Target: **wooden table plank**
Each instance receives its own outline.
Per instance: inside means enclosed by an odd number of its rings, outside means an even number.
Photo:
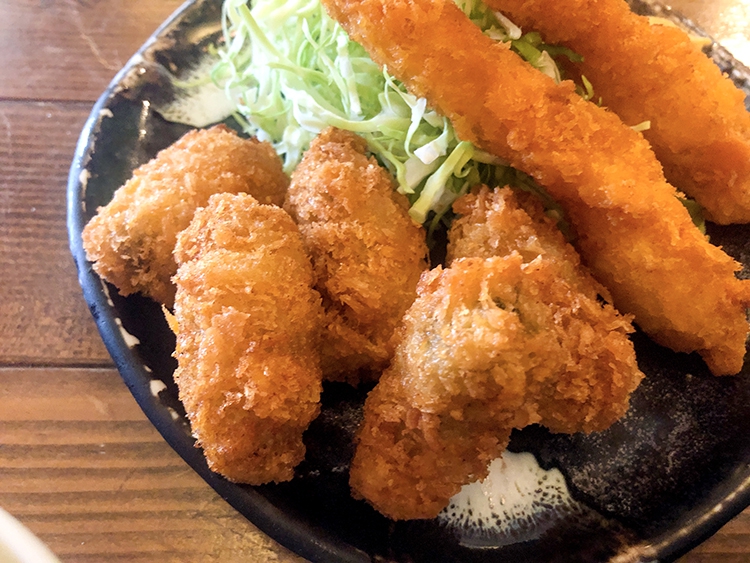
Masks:
[[[680,563],[723,563],[746,562],[750,560],[750,510],[746,510],[728,523],[714,536],[680,559]]]
[[[0,336],[0,364],[61,364],[111,365],[111,360],[103,345],[83,299],[67,240],[65,191],[68,171],[80,131],[90,110],[90,104],[74,104],[19,102],[0,102],[0,151]]]
[[[93,2],[82,2],[78,0],[18,0],[0,3],[0,98],[47,100],[79,100],[94,101],[116,73],[162,22],[182,4],[181,0],[140,1],[100,0]]]
[[[90,107],[118,69],[182,0],[111,0],[18,0],[0,3],[0,366],[16,366],[0,368],[0,505],[15,515],[53,549],[64,562],[266,561],[297,562],[303,561],[265,536],[214,493],[165,443],[141,412],[114,370],[71,367],[112,365],[82,299],[67,246],[64,197],[66,178],[76,139]],[[701,25],[744,61],[749,62],[750,8],[735,0],[673,0],[671,4]],[[750,560],[750,511],[746,510],[700,547],[681,559],[681,563],[732,563]]]
[[[0,368],[0,504],[37,534],[64,562],[79,563],[94,561],[151,561],[216,562],[229,560],[295,562],[303,561],[265,536],[208,487],[164,441],[136,405],[115,369]]]

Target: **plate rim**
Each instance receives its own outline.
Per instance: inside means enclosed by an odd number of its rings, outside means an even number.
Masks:
[[[250,522],[281,545],[314,562],[327,563],[338,561],[342,563],[363,563],[372,561],[366,553],[282,511],[251,487],[235,484],[209,470],[201,450],[194,446],[194,439],[178,428],[169,411],[150,392],[147,384],[152,378],[132,354],[116,321],[117,317],[107,291],[116,291],[97,275],[86,257],[81,236],[85,224],[84,197],[87,183],[81,180],[87,168],[103,114],[120,89],[122,82],[156,40],[174,28],[188,11],[202,4],[222,0],[187,0],[154,32],[115,76],[93,106],[79,137],[68,176],[66,195],[68,242],[75,264],[84,299],[95,321],[100,335],[121,377],[143,412],[173,450],[219,495]]]
[[[86,258],[81,236],[85,223],[85,202],[86,182],[84,178],[98,135],[98,129],[108,105],[121,90],[123,81],[158,40],[177,27],[186,14],[204,4],[219,3],[223,0],[185,0],[150,36],[114,77],[95,103],[81,131],[68,175],[66,194],[66,219],[70,251],[74,259],[83,296],[94,319],[101,337],[122,379],[145,415],[169,445],[208,485],[245,518],[275,541],[299,555],[316,563],[363,563],[372,561],[370,555],[333,535],[327,530],[315,527],[284,512],[251,487],[233,483],[208,469],[201,450],[195,447],[193,438],[178,427],[168,410],[149,390],[148,382],[153,379],[132,353],[117,323],[118,318],[108,292],[117,290],[99,278]],[[750,475],[739,486],[735,487],[698,518],[681,527],[646,542],[640,542],[630,547],[657,561],[674,561],[706,540],[750,505]]]

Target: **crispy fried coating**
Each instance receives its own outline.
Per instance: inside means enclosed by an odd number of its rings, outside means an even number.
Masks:
[[[506,14],[517,24],[540,32],[546,41],[567,46],[583,56],[584,60],[576,68],[593,83],[595,94],[630,126],[650,120],[650,128],[643,132],[663,165],[666,179],[702,204],[711,220],[722,224],[750,222],[750,115],[744,107],[745,96],[697,46],[693,44],[682,30],[664,25],[650,25],[648,18],[634,14],[624,0],[564,0],[553,2],[542,0],[488,0],[487,5]]]
[[[353,491],[393,520],[435,517],[464,484],[486,477],[489,461],[502,455],[512,429],[541,421],[559,430],[603,428],[621,415],[627,407],[627,396],[641,379],[626,335],[630,326],[610,308],[602,308],[595,296],[585,295],[560,277],[556,263],[541,256],[526,264],[518,252],[502,257],[456,259],[447,270],[439,268],[423,275],[418,290],[419,295],[403,319],[401,338],[392,363],[365,402],[364,417],[349,475]]]
[[[427,267],[427,250],[424,229],[409,219],[407,198],[393,191],[393,182],[388,173],[366,154],[366,141],[353,133],[329,127],[316,137],[293,174],[284,207],[296,220],[311,257],[316,277],[316,287],[323,297],[326,319],[322,350],[323,371],[327,379],[347,381],[355,385],[361,381],[376,378],[387,365],[395,347],[394,331],[403,314],[416,297],[416,288],[420,275]]]
[[[260,204],[248,194],[216,194],[210,198],[207,207],[198,210],[188,228],[179,235],[175,255],[179,268],[175,278],[177,289],[174,312],[178,329],[175,355],[179,364],[174,376],[198,446],[202,447],[210,468],[232,481],[253,484],[291,480],[294,468],[304,457],[303,432],[318,413],[322,379],[317,348],[324,315],[319,294],[312,289],[313,273],[295,223],[280,207]]]
[[[175,289],[171,279],[177,269],[172,253],[176,242],[177,234],[188,226],[197,208],[205,205],[212,194],[223,192],[249,192],[262,203],[282,204],[288,181],[279,158],[270,144],[251,139],[242,139],[226,126],[216,126],[206,130],[191,131],[169,147],[159,152],[155,158],[135,170],[130,180],[117,190],[109,204],[101,208],[83,230],[82,237],[87,256],[100,276],[116,286],[122,295],[140,292],[167,306],[173,304]]]
[[[453,210],[457,215],[451,226],[448,236],[446,261],[449,265],[455,258],[476,257],[506,256],[515,251],[522,255],[524,262],[529,262],[542,255],[548,260],[553,260],[559,267],[562,275],[570,282],[585,288],[587,293],[597,293],[608,301],[612,300],[606,288],[593,279],[589,271],[581,265],[578,253],[565,239],[556,221],[547,216],[542,202],[532,194],[506,187],[491,190],[486,186],[477,186],[453,203]]]
[[[416,94],[423,96],[439,111],[450,118],[459,136],[494,154],[535,178],[564,209],[577,236],[576,247],[596,278],[609,289],[619,310],[634,314],[635,320],[654,340],[679,352],[698,351],[715,375],[738,373],[742,366],[748,329],[745,313],[750,294],[747,285],[734,277],[740,265],[710,243],[694,226],[676,191],[665,180],[659,164],[644,137],[623,124],[616,115],[580,98],[569,81],[558,84],[485,35],[449,0],[322,0],[330,12],[369,53]]]
[[[529,264],[541,257],[549,275],[566,282],[570,292],[566,306],[574,311],[579,307],[586,309],[582,321],[564,307],[562,312],[577,320],[555,327],[567,350],[564,365],[555,382],[537,398],[540,402],[541,423],[556,432],[595,431],[605,429],[624,414],[629,404],[629,396],[644,377],[637,366],[634,348],[627,335],[633,331],[630,316],[621,316],[608,302],[609,294],[580,263],[579,255],[566,241],[554,221],[546,216],[541,202],[533,196],[507,188],[491,191],[485,186],[454,202],[454,210],[461,216],[454,221],[449,234],[448,261],[469,257],[509,256],[514,252],[521,254],[524,264]]]

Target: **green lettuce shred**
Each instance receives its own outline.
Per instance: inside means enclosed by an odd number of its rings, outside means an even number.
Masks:
[[[247,133],[271,142],[283,161],[286,172],[291,174],[314,137],[329,125],[357,133],[366,139],[369,149],[396,179],[398,191],[409,198],[411,218],[428,227],[430,235],[442,224],[450,221],[452,203],[474,185],[482,182],[492,186],[509,185],[535,193],[544,201],[551,215],[562,219],[562,211],[533,179],[515,170],[499,159],[458,138],[449,121],[428,106],[426,100],[409,93],[404,85],[371,60],[362,46],[351,40],[339,24],[329,17],[319,0],[254,0],[251,8],[246,0],[224,0],[222,20],[224,43],[218,50],[219,61],[212,74],[213,81],[223,87],[236,106],[235,117]],[[582,59],[570,49],[544,44],[538,32],[525,33],[503,15],[492,11],[480,0],[455,0],[460,9],[492,39],[510,43],[511,48],[531,64],[557,81],[562,77],[554,58],[563,56],[577,63]],[[578,92],[587,99],[595,97],[591,83],[583,77]]]
[[[454,200],[478,182],[494,182],[507,175],[507,164],[457,137],[449,121],[428,106],[426,100],[408,93],[404,85],[371,60],[362,46],[351,40],[342,28],[327,15],[319,0],[256,0],[250,8],[246,0],[225,0],[223,7],[224,46],[219,49],[220,63],[215,67],[212,77],[236,103],[236,117],[247,133],[271,142],[283,160],[285,169],[289,174],[295,168],[312,139],[325,127],[334,126],[360,134],[367,140],[370,151],[396,178],[398,191],[406,195],[411,203],[410,215],[420,224],[429,221],[434,229],[449,210]],[[478,0],[457,0],[457,5],[489,36],[498,41],[510,41],[513,49],[534,65],[559,80],[559,72],[537,34],[521,35],[521,30],[501,14],[493,12]],[[529,180],[536,190],[543,191]]]

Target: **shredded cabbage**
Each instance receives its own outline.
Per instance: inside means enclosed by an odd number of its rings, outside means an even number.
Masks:
[[[245,0],[225,0],[223,7],[224,46],[219,51],[220,61],[212,76],[235,102],[238,119],[247,133],[271,142],[283,160],[286,171],[291,174],[314,136],[329,125],[358,133],[366,139],[372,152],[396,177],[398,191],[408,196],[411,203],[410,215],[416,222],[425,223],[429,218],[433,228],[450,209],[452,202],[474,184],[503,176],[506,164],[457,137],[449,121],[432,110],[423,99],[408,93],[404,85],[374,63],[359,44],[350,40],[344,30],[330,18],[318,0],[255,0],[250,8]],[[479,0],[457,0],[457,5],[489,36],[498,41],[511,41],[512,48],[540,69],[559,80],[559,70],[536,34],[521,35],[521,30],[501,14],[492,12]]]
[[[427,225],[429,238],[440,223],[450,220],[452,202],[475,184],[510,185],[537,194],[566,231],[561,208],[529,177],[457,137],[449,121],[430,108],[425,99],[409,94],[404,85],[371,60],[362,46],[351,40],[339,24],[329,17],[319,0],[255,0],[250,8],[246,0],[224,0],[222,18],[224,45],[217,51],[220,59],[211,76],[215,83],[221,85],[236,105],[235,117],[247,133],[271,142],[283,160],[286,172],[291,173],[314,137],[327,126],[334,126],[358,133],[367,140],[370,150],[396,178],[398,191],[408,197],[411,204],[409,213],[414,220]],[[545,44],[537,32],[525,33],[502,14],[492,11],[480,0],[455,0],[460,9],[492,39],[510,43],[511,48],[531,64],[558,82],[562,75],[553,57],[564,56],[577,63],[583,59],[567,48]],[[593,86],[583,77],[578,92],[586,99],[594,99]],[[639,130],[649,127],[645,122],[635,127]]]

